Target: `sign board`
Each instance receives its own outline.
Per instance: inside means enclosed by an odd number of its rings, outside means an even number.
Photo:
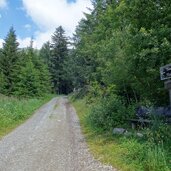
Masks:
[[[160,68],[160,76],[161,80],[166,80],[171,78],[171,64],[167,64],[169,65],[166,65]]]

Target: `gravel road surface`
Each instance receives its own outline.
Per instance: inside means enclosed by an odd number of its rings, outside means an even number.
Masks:
[[[93,158],[88,149],[85,141],[80,129],[79,121],[74,108],[69,104],[68,100],[64,96],[59,98],[53,98],[50,102],[46,104],[36,111],[32,118],[25,123],[20,126],[12,132],[0,140],[0,171],[117,171],[108,166],[104,166],[98,161]]]

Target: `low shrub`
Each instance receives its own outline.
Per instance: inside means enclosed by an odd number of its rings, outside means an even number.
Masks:
[[[129,109],[127,109],[122,101],[118,96],[114,95],[110,95],[110,96],[103,98],[98,102],[93,105],[91,109],[89,116],[88,114],[88,119],[92,126],[96,128],[100,128],[104,130],[109,130],[115,127],[122,126],[122,127],[128,123],[127,119],[131,117],[130,115],[132,115],[131,108]]]

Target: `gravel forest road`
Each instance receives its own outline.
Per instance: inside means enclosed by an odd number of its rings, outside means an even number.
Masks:
[[[88,150],[85,140],[81,132],[80,127],[79,121],[74,108],[70,105],[66,97],[53,98],[50,102],[49,102],[36,111],[34,115],[27,121],[12,132],[0,140],[0,171],[115,171],[111,166],[106,166],[102,165],[99,161],[95,160]]]

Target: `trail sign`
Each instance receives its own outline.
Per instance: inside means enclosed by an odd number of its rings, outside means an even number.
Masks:
[[[171,64],[167,64],[169,65],[166,65],[160,68],[160,76],[161,80],[166,80],[171,78]]]

